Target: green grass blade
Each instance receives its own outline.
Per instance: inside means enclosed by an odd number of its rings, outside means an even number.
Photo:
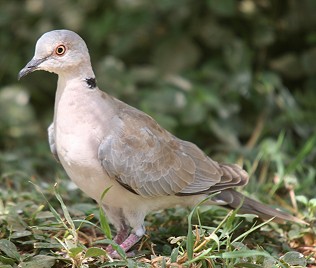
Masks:
[[[61,205],[62,210],[66,220],[71,227],[72,231],[73,232],[77,231],[76,230],[74,223],[64,202],[61,196],[58,192],[57,187],[57,182],[54,186],[55,189],[54,192],[57,199]]]
[[[110,226],[106,216],[102,207],[100,207],[99,211],[100,217],[100,221],[101,229],[105,235],[108,239],[112,239],[112,236]]]
[[[194,208],[191,212],[188,217],[188,228],[187,239],[186,246],[188,254],[188,259],[191,260],[193,259],[193,247],[194,243],[193,239],[192,224],[192,217],[196,210],[196,207],[194,207]]]
[[[101,229],[105,235],[108,239],[112,239],[112,236],[110,226],[107,218],[103,209],[102,205],[100,205],[99,211],[100,217],[100,221]],[[101,204],[104,197],[108,191],[109,191],[112,186],[106,188],[103,192],[101,196]]]
[[[297,169],[297,168],[307,156],[315,147],[316,141],[316,135],[313,136],[307,140],[303,147],[298,153],[296,157],[288,166],[285,172],[287,174],[291,173]]]
[[[188,259],[189,261],[193,259],[193,251],[194,241],[192,229],[192,218],[199,206],[214,196],[218,194],[219,193],[215,193],[211,195],[210,195],[206,198],[200,202],[193,208],[188,217],[188,229],[187,236],[186,247],[188,255]]]
[[[43,198],[46,202],[50,210],[58,222],[63,225],[65,229],[68,229],[68,227],[62,219],[58,212],[57,212],[47,199],[41,190],[41,188],[37,185],[32,182],[29,183],[33,184],[37,192],[39,192]]]
[[[272,221],[273,221],[274,218],[272,218],[268,220],[256,226],[255,226],[244,233],[240,235],[236,238],[233,241],[233,243],[238,241],[244,238],[249,234],[260,228],[265,225]]]
[[[127,258],[126,254],[122,248],[116,243],[113,240],[109,239],[104,239],[100,241],[97,242],[99,243],[101,242],[112,246],[115,251],[117,251],[117,252],[122,258],[122,259],[126,260]]]

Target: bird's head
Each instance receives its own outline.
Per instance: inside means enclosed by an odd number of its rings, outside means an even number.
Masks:
[[[54,30],[44,34],[37,40],[34,57],[31,60],[18,74],[18,79],[19,79],[36,70],[42,70],[59,74],[70,72],[74,69],[80,69],[80,66],[86,65],[90,66],[90,58],[87,47],[83,39],[77,33],[67,30]]]

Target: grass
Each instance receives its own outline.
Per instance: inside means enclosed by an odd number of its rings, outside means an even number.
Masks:
[[[251,179],[247,190],[259,196],[261,200],[272,203],[278,203],[292,212],[299,212],[312,225],[302,226],[292,223],[281,225],[271,222],[261,222],[252,215],[239,215],[237,211],[228,211],[222,208],[199,205],[194,208],[176,208],[152,213],[146,217],[147,234],[134,249],[138,249],[136,257],[130,258],[111,240],[112,233],[105,214],[92,200],[86,197],[59,171],[56,184],[47,178],[47,173],[33,177],[28,172],[33,169],[23,166],[17,166],[16,162],[11,164],[7,153],[2,155],[2,160],[12,168],[1,173],[0,204],[0,268],[19,267],[130,267],[315,267],[316,244],[315,225],[316,198],[313,199],[315,171],[311,166],[303,166],[302,162],[308,155],[315,143],[315,138],[308,139],[304,146],[285,168],[281,147],[286,137],[282,134],[275,142],[271,140],[266,141],[252,163],[245,162],[247,169],[251,171],[254,177],[258,176],[260,184]],[[105,249],[109,243],[121,254],[121,260],[112,260]],[[274,184],[262,179],[272,165],[276,167]],[[41,163],[40,159],[28,159],[27,163]],[[305,180],[298,184],[297,177],[304,175]],[[43,165],[51,166],[51,163],[42,162]],[[284,201],[285,196],[290,196],[289,200]]]
[[[122,260],[112,260],[103,248],[108,244],[112,243],[110,239],[104,239],[104,233],[99,222],[107,223],[105,216],[101,214],[99,218],[93,214],[98,212],[98,207],[93,204],[86,204],[83,209],[93,213],[86,215],[78,210],[79,204],[71,204],[66,206],[57,189],[62,187],[54,186],[54,195],[47,194],[53,189],[39,189],[31,183],[27,188],[35,188],[35,192],[27,192],[14,196],[11,191],[11,198],[0,204],[1,220],[1,232],[0,249],[2,254],[0,257],[1,267],[57,267],[295,267],[306,267],[307,263],[314,263],[316,258],[312,254],[312,246],[309,254],[303,255],[298,251],[302,251],[302,240],[306,234],[315,235],[309,227],[304,228],[294,225],[280,226],[274,223],[256,223],[251,216],[238,215],[236,210],[227,213],[222,209],[197,206],[191,212],[186,209],[174,209],[149,215],[148,219],[153,220],[149,227],[149,238],[145,237],[139,245],[140,251],[136,258],[127,258],[125,253],[121,251]],[[290,248],[290,240],[296,241],[296,250]],[[159,238],[160,232],[167,239]],[[155,248],[151,242],[159,244]],[[172,233],[176,225],[177,232]],[[46,200],[49,195],[52,200]]]

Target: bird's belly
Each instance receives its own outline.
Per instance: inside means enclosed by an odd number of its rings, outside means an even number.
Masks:
[[[103,191],[110,186],[110,179],[103,169],[97,156],[98,146],[98,140],[92,140],[93,135],[84,135],[82,130],[80,133],[76,133],[75,128],[70,132],[61,131],[57,126],[56,132],[57,150],[58,156],[63,167],[70,178],[82,191],[95,200],[99,201]]]
[[[79,165],[66,162],[62,159],[60,159],[61,163],[71,180],[85,193],[90,197],[94,199],[99,202],[103,192],[106,188],[110,186],[110,180],[107,175],[107,174],[103,172],[102,168],[90,167],[87,165]]]

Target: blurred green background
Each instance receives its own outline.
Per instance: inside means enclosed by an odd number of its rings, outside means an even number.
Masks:
[[[64,28],[76,31],[87,42],[98,83],[100,88],[151,115],[162,125],[180,138],[194,142],[217,161],[242,162],[253,177],[249,187],[257,189],[256,181],[277,183],[285,181],[306,195],[315,196],[316,151],[315,146],[316,114],[316,0],[293,1],[289,0],[133,0],[80,0],[76,1],[52,0],[2,1],[0,5],[0,172],[2,177],[13,178],[20,176],[40,178],[52,182],[59,167],[50,155],[46,138],[46,129],[52,119],[57,76],[44,72],[36,72],[17,82],[17,73],[32,58],[36,41],[45,31]]]

